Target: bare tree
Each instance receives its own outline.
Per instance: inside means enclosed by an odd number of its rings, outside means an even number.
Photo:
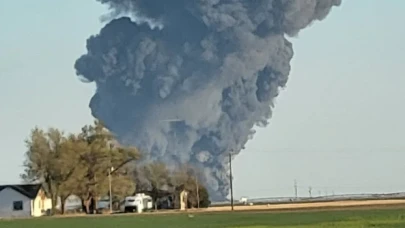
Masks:
[[[172,175],[172,184],[176,187],[181,187],[188,192],[188,203],[190,207],[195,207],[200,208],[200,206],[206,207],[210,204],[209,199],[208,193],[203,185],[204,181],[202,173],[196,168],[188,165],[183,165],[174,171]]]
[[[141,173],[149,183],[151,197],[155,206],[155,210],[157,210],[157,200],[160,196],[160,192],[161,192],[163,188],[169,186],[171,182],[170,174],[169,170],[164,163],[159,162],[155,162],[146,165],[141,168]]]

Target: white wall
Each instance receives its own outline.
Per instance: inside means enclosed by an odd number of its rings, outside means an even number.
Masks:
[[[45,199],[43,203],[44,203],[44,206],[42,208],[42,201],[40,196],[37,196],[35,200],[33,202],[33,207],[32,216],[37,217],[44,215],[44,214],[46,211],[47,210],[52,208],[52,200],[48,198]],[[42,210],[44,210],[45,211],[43,214]]]
[[[11,188],[6,188],[1,191],[0,192],[0,217],[6,218],[13,217],[30,217],[31,215],[31,200],[27,197],[23,195]],[[19,211],[14,211],[13,208],[13,202],[16,201],[23,201],[23,210]]]

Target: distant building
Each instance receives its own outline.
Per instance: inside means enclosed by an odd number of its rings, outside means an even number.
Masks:
[[[248,203],[248,197],[241,197],[239,201],[239,202],[244,204],[247,205]]]
[[[48,197],[41,184],[28,184],[26,185],[4,185],[0,186],[0,218],[27,217],[39,217],[46,214],[52,207],[52,200]]]

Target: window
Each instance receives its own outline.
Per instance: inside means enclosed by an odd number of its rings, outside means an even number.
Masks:
[[[14,211],[18,211],[23,210],[23,202],[21,201],[14,201],[13,204],[13,209]]]

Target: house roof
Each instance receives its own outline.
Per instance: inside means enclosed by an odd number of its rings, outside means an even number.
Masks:
[[[8,188],[10,188],[14,190],[31,199],[35,199],[38,194],[39,190],[42,188],[42,184],[25,184],[23,185],[0,185],[0,193],[3,189]]]

